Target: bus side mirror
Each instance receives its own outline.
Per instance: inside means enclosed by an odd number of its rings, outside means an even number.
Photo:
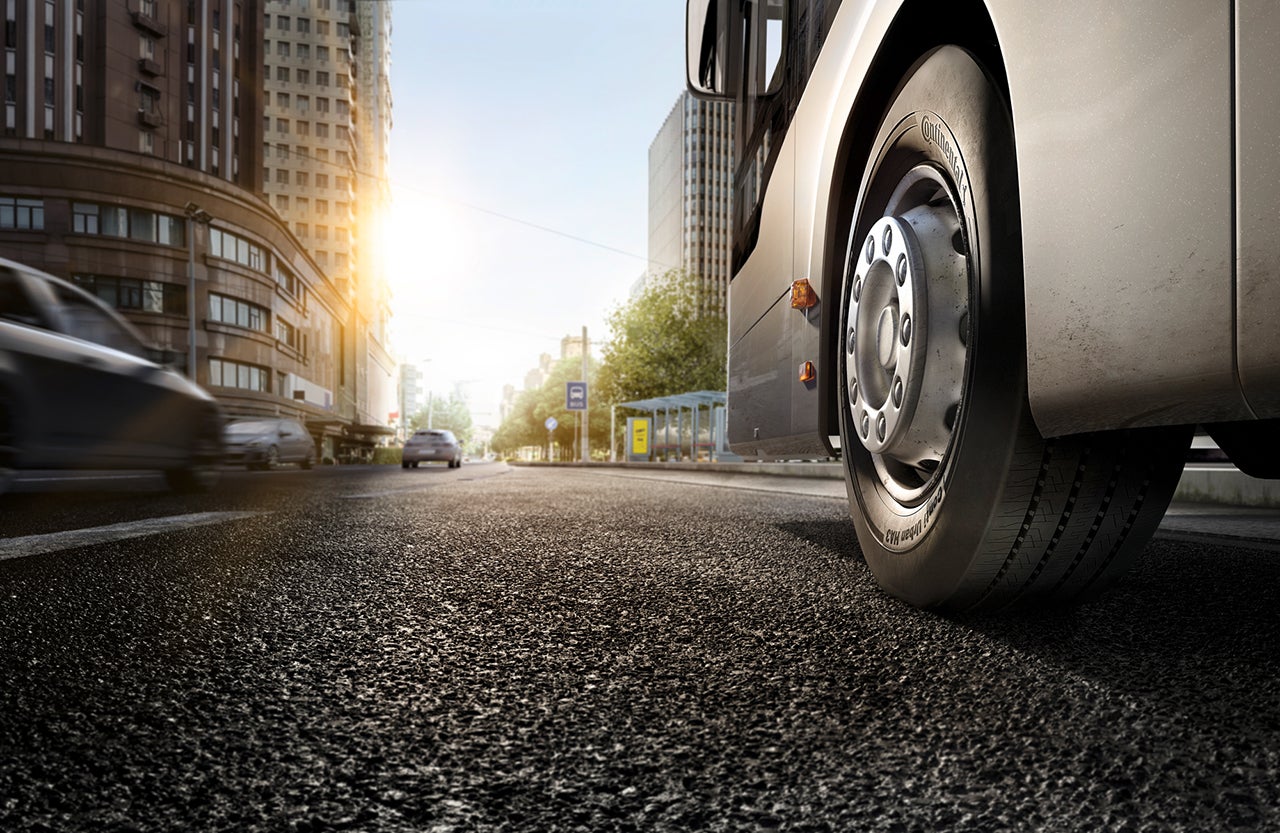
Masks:
[[[716,99],[732,99],[736,93],[733,84],[734,74],[729,70],[730,54],[730,0],[688,0],[686,37],[687,55],[687,79],[689,90],[698,97]]]

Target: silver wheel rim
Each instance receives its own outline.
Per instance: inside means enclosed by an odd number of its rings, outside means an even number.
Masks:
[[[947,178],[935,166],[923,164],[911,169],[900,181],[882,215],[850,250],[850,294],[844,331],[846,357],[845,380],[853,434],[871,456],[877,476],[892,498],[905,505],[915,505],[927,495],[944,466],[963,398],[968,336],[969,260],[954,192]]]

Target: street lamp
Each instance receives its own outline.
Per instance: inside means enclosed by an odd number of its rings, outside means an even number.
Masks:
[[[212,216],[192,202],[185,204],[185,213],[187,218],[188,258],[187,280],[188,298],[188,349],[187,374],[191,381],[196,382],[196,302],[195,279],[195,236],[194,229],[196,223],[207,225],[212,221]]]

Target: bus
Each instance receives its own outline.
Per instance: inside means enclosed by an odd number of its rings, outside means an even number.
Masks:
[[[1271,141],[1280,134],[1280,5],[1270,0],[1152,0],[1051,3],[1003,0],[688,0],[688,85],[696,97],[735,101],[736,129],[729,323],[728,439],[734,451],[750,459],[841,458],[859,546],[879,584],[910,604],[956,612],[1037,606],[1090,599],[1118,579],[1154,533],[1176,489],[1194,430],[1206,431],[1237,467],[1256,477],[1280,478],[1280,325],[1280,163]]]

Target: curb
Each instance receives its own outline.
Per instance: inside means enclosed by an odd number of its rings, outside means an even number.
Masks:
[[[1234,506],[1280,508],[1280,480],[1265,480],[1251,477],[1229,465],[1189,464],[1184,471],[1173,499],[1178,502],[1218,504]],[[845,476],[840,462],[743,462],[725,463],[663,462],[645,463],[623,462],[531,462],[509,461],[512,466],[579,468],[615,468],[651,471],[678,471],[765,475],[840,480]]]

